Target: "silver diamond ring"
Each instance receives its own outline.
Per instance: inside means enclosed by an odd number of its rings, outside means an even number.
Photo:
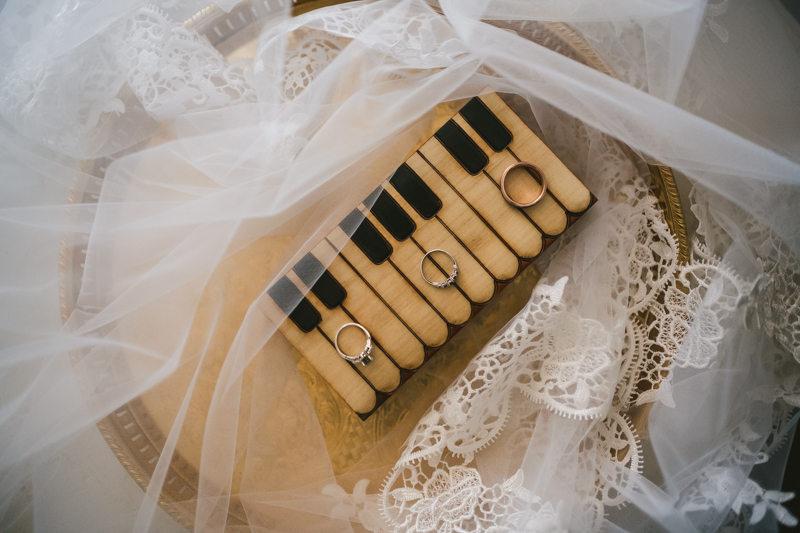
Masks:
[[[357,323],[346,323],[339,328],[335,336],[334,344],[337,351],[342,358],[352,363],[360,363],[365,366],[372,361],[371,353],[373,348],[370,334],[366,328]],[[364,348],[358,356],[349,356],[342,352],[339,346],[338,341],[340,334],[346,327],[356,327],[362,330],[366,336],[366,344]]]
[[[452,254],[442,249],[434,249],[427,252],[423,257],[420,263],[420,271],[421,275],[426,282],[438,288],[444,288],[449,286],[454,283],[455,280],[458,273],[458,269],[456,261]],[[434,252],[440,252],[446,254],[452,262],[452,270],[448,278],[440,282],[436,282],[432,281],[425,276],[423,269],[423,265],[426,258]]]

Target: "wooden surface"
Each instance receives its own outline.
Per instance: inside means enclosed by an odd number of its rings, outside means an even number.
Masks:
[[[382,186],[384,192],[407,214],[414,227],[410,236],[392,234],[366,199],[357,210],[391,248],[391,254],[379,264],[339,226],[311,252],[348,294],[341,304],[330,310],[292,271],[287,276],[322,318],[311,332],[305,332],[291,319],[285,320],[279,330],[356,413],[366,420],[404,381],[466,324],[477,312],[592,205],[592,194],[494,92],[478,98],[512,135],[508,147],[497,152],[477,129],[459,112],[445,126],[457,127],[475,143],[470,152],[479,161],[486,159],[482,171],[472,167],[450,139],[436,135],[429,138],[406,161],[407,166],[431,189],[442,205],[433,217],[424,218],[389,178]],[[544,198],[534,206],[520,209],[505,201],[499,185],[504,170],[518,161],[532,162],[543,171],[548,187]],[[357,322],[369,330],[374,340],[373,361],[368,365],[346,362],[336,351],[334,341],[338,328],[349,322]],[[449,251],[458,263],[458,275],[453,286],[439,289],[425,282],[418,271],[425,252],[437,248]],[[518,168],[508,174],[506,191],[514,198],[537,197],[542,187],[526,169]],[[449,258],[441,252],[423,264],[427,278],[438,281],[445,279],[453,267]],[[356,356],[364,346],[365,336],[351,327],[343,332],[339,342],[344,352]]]

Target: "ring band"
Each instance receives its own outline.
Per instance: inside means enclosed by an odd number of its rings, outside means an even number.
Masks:
[[[542,200],[547,190],[547,183],[543,173],[538,167],[528,162],[520,161],[509,166],[503,173],[500,182],[501,193],[507,202],[517,207],[523,208],[532,206]],[[505,180],[510,171],[518,167],[523,167],[529,169],[534,176],[539,178],[542,186],[542,189],[539,195],[532,202],[526,203],[520,203],[515,201],[510,197],[505,188]]]
[[[373,348],[370,334],[366,328],[357,323],[346,323],[339,328],[335,336],[334,344],[337,351],[342,358],[352,363],[360,363],[365,366],[372,361],[371,353]],[[356,327],[362,330],[366,336],[366,343],[365,347],[358,356],[349,356],[342,352],[338,343],[338,339],[341,332],[346,328],[351,326]]]
[[[444,288],[449,286],[454,283],[455,280],[458,273],[458,269],[456,261],[452,254],[442,249],[434,249],[426,252],[420,263],[420,272],[423,279],[429,284],[439,288]],[[447,255],[452,262],[452,270],[448,278],[441,282],[435,282],[428,279],[425,275],[423,269],[424,260],[434,252],[441,252]]]

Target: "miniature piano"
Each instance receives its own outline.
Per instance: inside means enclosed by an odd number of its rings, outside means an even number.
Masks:
[[[484,306],[596,201],[590,192],[495,93],[473,98],[398,168],[394,174],[267,292],[288,317],[279,329],[362,420],[367,418]],[[518,208],[505,201],[499,186],[504,170],[521,160],[535,164],[545,176],[548,187],[542,200],[530,207]],[[372,361],[367,365],[347,361],[337,353],[335,338],[340,328],[347,323],[359,323],[372,335]],[[419,269],[424,255],[432,249],[446,250],[458,264],[457,276],[451,287],[437,288],[424,280]],[[438,254],[422,264],[431,271],[429,277],[447,278],[453,266],[446,254]],[[359,350],[357,341],[350,341],[351,349]]]

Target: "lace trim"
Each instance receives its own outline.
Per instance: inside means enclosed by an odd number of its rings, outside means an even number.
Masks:
[[[296,98],[313,80],[341,51],[348,42],[344,39],[338,38],[321,31],[303,29],[294,32],[298,42],[287,55],[284,78],[284,99],[291,100]]]
[[[638,316],[634,315],[626,322],[625,343],[621,354],[622,360],[620,371],[620,376],[614,396],[613,405],[614,409],[623,412],[630,408],[632,402],[635,398],[637,384],[646,356],[652,357],[648,352],[651,345],[647,335],[647,329]]]
[[[795,407],[800,407],[800,367],[792,356],[780,350],[776,350],[775,359],[775,390],[774,392],[776,400],[782,400],[789,405]]]
[[[128,65],[127,82],[149,115],[160,121],[172,119],[186,112],[223,107],[256,101],[256,94],[252,87],[250,70],[237,64],[230,64],[210,43],[208,39],[194,31],[187,30],[182,23],[172,22],[164,12],[152,6],[147,6],[128,19],[121,48],[121,54]]]
[[[693,202],[692,209],[699,221],[698,234],[703,235],[710,251],[720,256],[732,245],[732,240],[717,219],[734,218],[741,221],[743,236],[757,258],[762,270],[762,279],[758,284],[751,313],[757,313],[755,317],[756,326],[762,327],[775,342],[800,362],[800,265],[782,241],[768,228],[759,222],[749,213],[718,196],[713,196],[715,208],[710,205],[712,193],[695,187],[689,195]]]
[[[630,309],[621,356],[614,357],[608,334],[600,325],[571,313],[563,300],[566,278],[551,286],[539,283],[530,302],[505,331],[488,344],[420,422],[383,491],[381,506],[387,525],[394,530],[426,531],[438,527],[451,532],[467,525],[475,531],[488,531],[488,523],[479,518],[478,490],[484,491],[478,470],[469,466],[475,454],[493,442],[502,431],[509,413],[509,397],[516,390],[560,416],[595,419],[607,414],[579,445],[579,467],[594,481],[578,491],[585,508],[594,510],[593,528],[600,526],[605,507],[625,504],[621,489],[632,483],[626,471],[642,472],[641,445],[623,409],[658,399],[671,404],[669,376],[672,365],[702,369],[715,365],[724,331],[741,325],[749,308],[761,309],[765,300],[752,298],[756,284],[743,280],[704,246],[695,242],[692,263],[678,268],[676,248],[669,233],[650,232],[652,228],[660,229],[660,215],[645,201],[644,218],[635,221],[641,231],[632,247]],[[754,482],[736,477],[740,467],[764,459],[779,446],[794,411],[783,411],[774,415],[773,437],[761,452],[759,422],[745,417],[724,440],[716,458],[684,492],[678,505],[683,512],[699,513],[722,512],[728,505],[737,513],[746,512],[751,523],[757,523],[770,508],[784,524],[796,523],[780,503],[791,496],[762,490]],[[608,393],[614,380],[593,381],[618,362],[621,379],[615,388],[610,412]],[[797,374],[786,372],[786,396],[793,400]],[[593,396],[577,385],[580,376],[599,385]],[[649,278],[641,272],[657,265],[667,278]],[[513,437],[531,446],[532,427]],[[563,394],[548,394],[569,382],[569,402]],[[548,515],[561,528],[570,523],[568,518]],[[521,498],[528,503],[541,503],[539,496]],[[435,491],[425,490],[428,482],[440,488]],[[458,480],[447,473],[457,468]],[[412,498],[417,507],[406,505]]]
[[[425,458],[434,465],[445,450],[469,463],[475,453],[492,442],[501,431],[507,418],[511,393],[517,391],[558,414],[576,419],[593,419],[601,417],[609,408],[616,370],[617,357],[611,352],[609,335],[598,322],[581,318],[567,311],[561,301],[567,279],[563,278],[552,286],[539,283],[529,303],[504,332],[496,337],[478,354],[454,383],[436,402],[421,420],[400,460],[403,465]]]
[[[612,411],[606,419],[601,423],[596,436],[587,437],[582,445],[587,446],[592,439],[596,439],[597,445],[597,460],[596,464],[597,492],[596,498],[601,501],[604,506],[619,506],[625,502],[624,496],[616,487],[630,488],[630,477],[622,475],[625,469],[641,474],[643,468],[641,442],[627,415]]]
[[[643,345],[648,357],[642,358],[635,373],[638,380],[624,405],[640,405],[658,400],[668,406],[675,407],[671,396],[670,373],[673,364],[679,367],[707,368],[717,359],[718,347],[727,328],[740,324],[742,319],[742,302],[752,290],[753,284],[740,278],[726,265],[714,257],[703,244],[695,242],[693,257],[689,264],[677,268],[677,275],[666,283],[663,294],[649,306],[647,312],[633,319],[635,324],[646,320]]]
[[[437,68],[449,66],[459,56],[467,52],[466,48],[447,22],[427,6],[417,4],[388,8],[384,5],[345,6],[336,9],[322,10],[298,19],[297,26],[303,25],[320,30],[328,34],[349,39],[357,39],[371,50],[398,60],[413,68]],[[380,19],[380,25],[372,24]],[[380,32],[372,30],[379,26]]]
[[[511,394],[516,390],[559,416],[581,419],[600,419],[581,443],[578,455],[580,478],[593,480],[577,488],[584,510],[594,510],[585,521],[594,531],[601,525],[605,506],[624,505],[623,488],[630,488],[631,478],[625,471],[642,471],[641,445],[623,409],[659,399],[672,406],[670,379],[671,366],[702,369],[715,365],[724,331],[741,326],[748,309],[762,309],[763,299],[754,299],[755,282],[744,281],[700,243],[695,243],[691,264],[677,266],[677,247],[652,201],[641,202],[633,195],[627,198],[641,207],[640,214],[627,219],[638,231],[630,247],[629,312],[623,349],[615,357],[609,335],[599,324],[571,313],[563,298],[567,280],[563,279],[551,286],[539,283],[528,305],[503,332],[488,344],[420,422],[383,491],[381,508],[390,529],[419,531],[435,527],[450,531],[467,524],[475,531],[485,531],[477,498],[479,471],[470,465],[474,455],[497,439],[508,419]],[[759,422],[745,417],[724,440],[716,458],[684,492],[678,506],[682,511],[696,513],[721,512],[729,505],[737,512],[747,508],[751,522],[759,519],[771,508],[781,520],[791,524],[792,518],[779,504],[787,495],[754,493],[753,485],[735,476],[741,467],[769,455],[759,449]],[[776,415],[773,442],[784,433],[789,420],[784,413]],[[536,447],[531,439],[533,423],[511,439]],[[787,395],[791,400],[797,376],[790,372],[786,375]],[[607,372],[618,365],[621,378],[615,387]],[[467,484],[444,477],[455,467]],[[426,483],[436,478],[440,493],[423,490]],[[568,527],[571,518],[555,516],[557,526]],[[618,254],[625,245],[621,242],[608,252]],[[417,507],[406,505],[412,496]],[[540,503],[540,497],[523,500]]]
[[[773,338],[780,347],[792,354],[796,362],[800,362],[800,268],[794,264],[787,266],[767,258],[760,261],[766,282],[759,295],[757,307],[759,321],[763,323],[765,332]]]
[[[89,134],[98,124],[103,113],[125,113],[125,105],[116,97],[125,81],[125,76],[115,52],[118,40],[114,33],[118,28],[111,28],[72,51],[55,58],[42,61],[34,59],[15,61],[15,67],[0,77],[0,113],[26,137],[40,141],[47,146],[80,158],[86,149]]]
[[[742,513],[742,508],[745,506],[751,507],[749,523],[752,525],[760,522],[764,517],[768,509],[774,513],[778,521],[782,524],[789,527],[794,527],[798,525],[798,520],[791,515],[781,504],[793,498],[795,494],[765,490],[752,480],[747,479],[743,488],[739,493],[731,506],[732,510],[736,513]]]
[[[504,482],[489,486],[485,485],[476,469],[463,466],[443,466],[428,472],[420,465],[410,464],[394,472],[387,481],[382,493],[381,507],[384,511],[385,522],[395,531],[406,531],[410,533],[474,531],[478,532],[522,530],[530,522],[555,525],[558,521],[555,511],[550,503],[541,503],[539,499],[522,487],[523,475],[520,470]],[[391,488],[399,484],[399,488]]]
[[[597,420],[580,444],[576,490],[585,513],[580,519],[587,530],[596,530],[601,526],[605,507],[624,505],[623,489],[632,488],[629,471],[642,473],[641,443],[623,409],[658,399],[672,406],[670,379],[672,367],[703,369],[717,365],[719,346],[725,331],[741,327],[747,316],[755,314],[769,332],[786,331],[769,313],[784,304],[777,291],[763,290],[758,283],[744,280],[702,244],[695,243],[690,264],[677,266],[677,248],[670,234],[661,232],[663,221],[651,202],[627,197],[641,207],[641,215],[628,218],[640,230],[631,246],[629,308],[624,345],[616,356],[609,335],[600,324],[573,314],[564,298],[566,278],[551,286],[539,282],[528,305],[501,334],[490,342],[420,421],[382,492],[380,507],[389,530],[495,531],[508,517],[531,512],[536,527],[570,528],[576,519],[551,513],[558,502],[545,502],[537,495],[505,494],[510,488],[501,483],[490,489],[510,506],[496,509],[498,518],[481,514],[488,489],[482,482],[477,468],[470,466],[475,455],[498,438],[508,419],[512,394],[517,391],[561,417]],[[776,392],[788,400],[785,408],[774,410],[772,434],[762,449],[761,417],[745,415],[723,440],[714,459],[683,492],[677,506],[681,512],[692,514],[694,522],[712,524],[728,506],[743,521],[757,524],[770,509],[782,523],[793,526],[797,522],[780,504],[792,496],[762,489],[754,482],[741,477],[742,468],[769,459],[796,418],[790,402],[797,402],[799,369],[788,353],[778,366]],[[543,420],[539,411],[507,440],[533,449],[549,444],[532,442],[535,426]],[[610,370],[618,367],[620,379],[616,386]],[[608,251],[616,255],[625,246],[620,242]],[[521,482],[521,470],[508,481]],[[781,354],[786,343],[779,342]]]
[[[772,428],[757,457],[755,463],[759,464],[767,462],[773,454],[779,450],[785,442],[791,429],[796,426],[800,413],[796,407],[788,404],[783,401],[778,400],[773,404],[772,421]]]
[[[92,150],[92,133],[103,117],[131,113],[118,95],[126,81],[148,114],[158,121],[168,120],[190,111],[210,109],[256,101],[249,67],[229,63],[204,37],[172,20],[158,8],[147,6],[99,33],[74,49],[53,59],[39,60],[34,56],[25,61],[20,57],[11,70],[0,77],[0,113],[26,136],[76,157],[83,157]],[[64,20],[51,21],[53,25],[67,24],[75,14],[86,8],[78,4],[64,7]]]

